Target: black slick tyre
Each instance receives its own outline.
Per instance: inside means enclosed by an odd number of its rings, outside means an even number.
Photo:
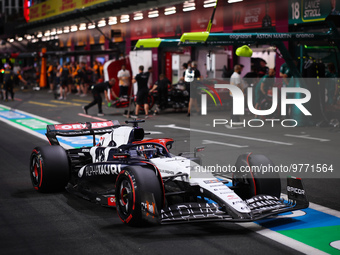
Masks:
[[[125,223],[131,226],[140,226],[146,223],[143,219],[142,214],[142,201],[143,193],[145,192],[153,194],[155,201],[156,207],[158,210],[162,208],[164,197],[163,191],[162,184],[157,177],[155,170],[148,167],[138,166],[129,166],[121,171],[117,178],[116,183],[115,191],[116,197],[116,206],[117,212],[121,220]]]
[[[235,188],[235,192],[243,199],[248,199],[257,195],[270,195],[275,197],[280,198],[281,190],[281,182],[279,174],[276,172],[262,171],[264,167],[270,168],[274,168],[276,166],[266,156],[262,155],[250,155],[242,155],[237,159],[236,165],[237,169],[248,169],[248,171],[241,171],[234,173],[233,178],[233,186],[237,188]],[[258,171],[254,171],[257,169]]]
[[[30,161],[30,175],[33,187],[40,192],[50,192],[59,191],[63,189],[67,184],[70,178],[70,169],[68,157],[66,151],[60,146],[43,146],[34,148],[31,154]]]

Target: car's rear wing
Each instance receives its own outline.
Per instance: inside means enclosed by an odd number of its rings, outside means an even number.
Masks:
[[[46,135],[51,145],[60,145],[57,136],[74,137],[74,136],[93,135],[93,145],[97,144],[96,143],[95,136],[104,134],[112,131],[112,129],[116,128],[121,126],[117,120],[110,120],[112,121],[95,122],[73,123],[57,124],[51,125],[47,125],[47,131]]]

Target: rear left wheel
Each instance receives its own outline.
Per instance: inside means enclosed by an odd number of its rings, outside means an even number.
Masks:
[[[68,157],[66,151],[60,146],[44,146],[34,148],[31,154],[30,161],[30,175],[33,187],[37,190],[41,192],[50,192],[62,190],[67,184],[70,178],[70,170]]]

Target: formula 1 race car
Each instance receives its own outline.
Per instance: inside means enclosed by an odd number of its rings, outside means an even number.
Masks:
[[[288,200],[280,199],[281,189],[281,183],[278,173],[236,172],[229,183],[227,179],[218,179],[210,172],[196,173],[200,168],[198,155],[176,156],[170,152],[174,140],[169,138],[159,139],[145,139],[145,130],[137,125],[145,120],[132,120],[125,123],[133,125],[121,125],[116,121],[94,122],[48,125],[46,135],[51,145],[34,148],[30,158],[30,175],[34,188],[41,192],[55,192],[66,188],[69,192],[102,205],[116,207],[120,219],[125,223],[135,226],[150,222],[165,223],[201,221],[229,221],[242,222],[253,221],[284,212],[306,208],[309,204],[300,178],[288,177],[287,182]],[[89,135],[93,137],[93,146],[65,150],[58,142],[57,136],[84,136]],[[271,161],[263,155],[244,154],[238,157],[235,165],[237,169],[248,166],[272,165]],[[99,142],[95,137],[100,137]]]

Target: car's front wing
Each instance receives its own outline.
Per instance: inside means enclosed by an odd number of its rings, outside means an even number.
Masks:
[[[151,221],[157,221],[162,224],[173,223],[193,222],[198,221],[219,221],[242,222],[247,222],[259,220],[270,216],[282,213],[306,208],[309,204],[299,204],[295,202],[291,202],[266,195],[259,195],[245,201],[251,210],[251,213],[245,214],[241,214],[236,217],[229,214],[225,208],[221,207],[216,203],[185,203],[168,206],[158,211],[152,210],[148,210],[148,208],[143,208],[144,214],[144,219]],[[147,204],[153,204],[148,202]]]
[[[235,214],[235,210],[231,210],[224,205],[220,205],[216,203],[187,203],[177,204],[165,207],[159,210],[151,209],[146,206],[142,207],[144,219],[155,222],[155,220],[162,224],[201,221],[219,221],[242,222],[248,222],[255,221],[274,215],[291,211],[303,209],[308,207],[309,203],[305,194],[301,179],[291,177],[287,179],[287,186],[288,200],[284,200],[270,195],[258,195],[244,201],[250,209],[250,213],[241,213]],[[145,205],[154,203],[152,202],[153,196],[150,194],[143,194]]]

